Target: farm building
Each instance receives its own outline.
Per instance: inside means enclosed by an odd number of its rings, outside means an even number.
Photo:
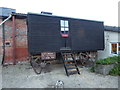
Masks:
[[[120,29],[118,27],[106,26],[104,27],[105,29],[104,33],[105,37],[105,49],[102,51],[98,51],[98,59],[107,58],[108,57],[120,55]]]

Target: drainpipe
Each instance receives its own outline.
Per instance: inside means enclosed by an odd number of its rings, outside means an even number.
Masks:
[[[12,47],[13,51],[12,49],[13,56],[13,60],[15,61],[13,63],[15,66],[16,62],[16,52],[15,48],[16,46],[15,37],[16,33],[15,32],[16,28],[15,23],[15,16],[13,14],[12,19]]]
[[[4,20],[4,18],[2,22],[1,24],[0,22],[0,26],[3,24],[12,17],[11,13],[8,18]]]
[[[10,14],[8,18],[4,19],[3,17],[2,19],[2,23],[1,21],[0,26],[2,26],[3,38],[2,43],[3,41],[3,51],[2,62],[2,66],[4,64],[5,52],[5,34],[4,23],[12,17],[12,14]]]
[[[0,24],[2,25],[2,32],[3,36],[2,34],[3,39],[2,37],[3,46],[2,49],[3,47],[3,51],[2,62],[2,66],[4,64],[5,54],[5,33],[4,24]],[[3,21],[5,20],[3,19],[2,19]]]

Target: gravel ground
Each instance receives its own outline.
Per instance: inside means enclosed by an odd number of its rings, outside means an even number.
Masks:
[[[62,64],[52,65],[52,71],[50,72],[44,73],[43,71],[40,75],[36,75],[31,67],[29,63],[25,63],[27,64],[21,64],[13,66],[13,65],[3,67],[2,70],[2,88],[53,88],[57,80],[62,80],[64,83],[64,87],[67,88],[118,88],[118,77],[116,76],[108,76],[110,75],[104,76],[102,75],[89,72],[89,69],[87,68],[79,68],[81,72],[81,75],[75,74],[68,77],[66,76],[63,65]]]

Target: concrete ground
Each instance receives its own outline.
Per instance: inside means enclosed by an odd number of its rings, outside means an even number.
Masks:
[[[2,66],[0,64],[0,90],[2,89]]]
[[[64,87],[67,88],[118,88],[118,77],[116,76],[108,76],[110,75],[104,76],[102,75],[89,72],[89,69],[87,68],[79,68],[81,72],[81,75],[75,74],[68,77],[66,76],[63,65],[61,64],[52,65],[51,68],[52,71],[50,72],[44,73],[43,71],[40,75],[36,75],[31,67],[29,63],[25,63],[27,64],[21,64],[13,66],[13,65],[3,67],[2,70],[2,88],[53,88],[57,80],[62,80],[64,83]]]
[[[1,90],[2,86],[2,64],[1,66],[2,60],[2,55],[0,55],[0,90]]]

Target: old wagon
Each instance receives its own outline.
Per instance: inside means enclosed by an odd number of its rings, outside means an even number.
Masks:
[[[76,60],[75,56],[76,54],[80,56],[86,57],[91,51],[94,52],[95,52],[98,50],[103,50],[104,48],[104,29],[103,22],[97,21],[80,19],[67,17],[55,16],[50,13],[40,14],[28,13],[27,17],[28,33],[28,44],[29,52],[32,57],[31,58],[31,62],[36,72],[38,73],[42,72],[39,70],[38,72],[37,69],[34,67],[38,66],[37,67],[41,66],[41,68],[45,66],[48,63],[45,63],[46,61],[51,60],[56,58],[56,53],[59,54],[61,54],[66,72],[66,73],[69,77],[70,74],[76,73],[80,74],[76,64]]]

